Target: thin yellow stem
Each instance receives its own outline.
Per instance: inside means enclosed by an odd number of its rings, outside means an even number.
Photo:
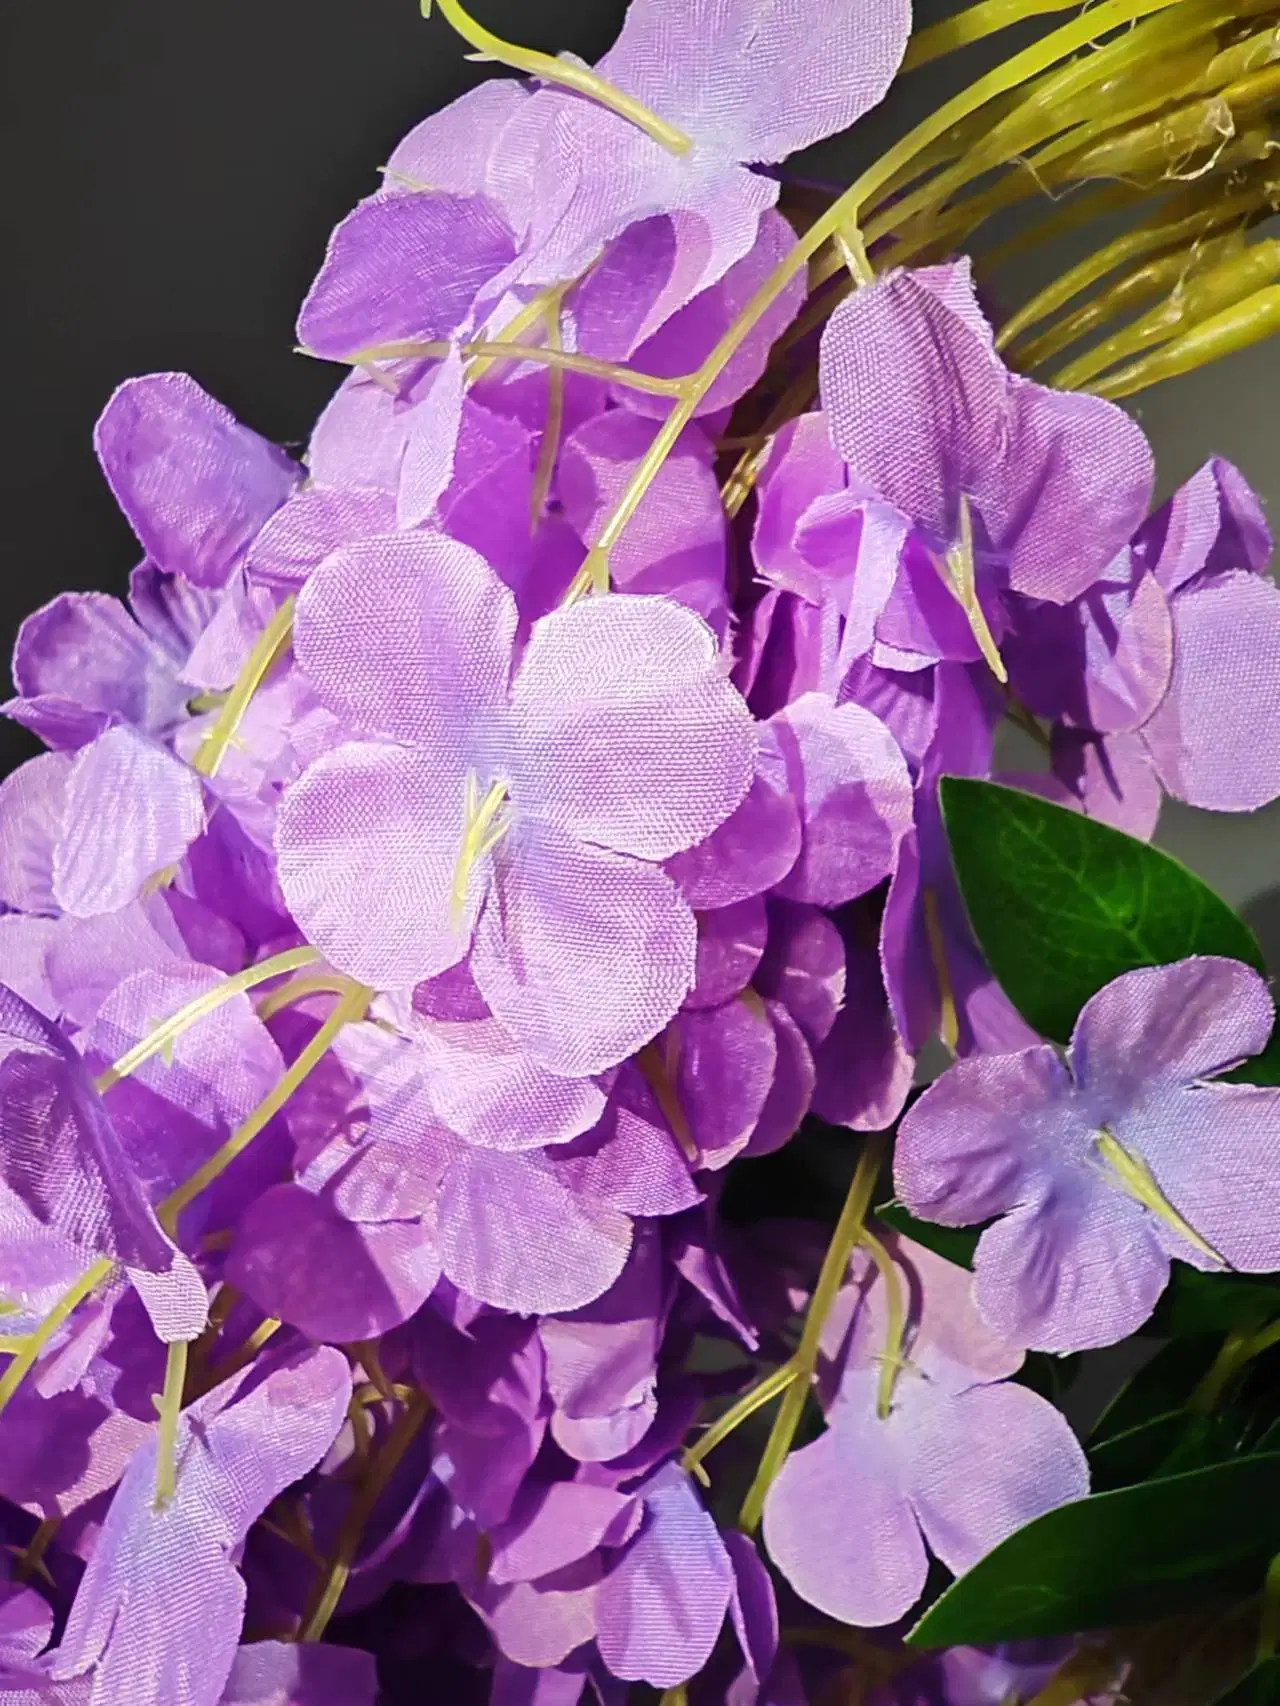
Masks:
[[[316,995],[342,995],[349,987],[349,980],[339,974],[328,972],[293,977],[280,987],[269,992],[256,1003],[256,1013],[263,1021]]]
[[[1280,330],[1280,286],[1273,285],[1256,292],[1184,332],[1159,349],[1089,387],[1099,395],[1116,400],[1249,347]]]
[[[710,1425],[694,1444],[685,1450],[682,1459],[685,1468],[692,1471],[720,1444],[756,1412],[786,1389],[797,1377],[799,1370],[793,1357],[763,1378]]]
[[[689,137],[633,98],[586,67],[505,41],[473,20],[457,0],[434,0],[448,24],[475,49],[480,60],[500,63],[543,82],[558,84],[587,96],[636,125],[661,146],[677,156],[687,153],[693,145]],[[422,0],[422,16],[430,17],[433,0]]]
[[[282,1327],[282,1321],[268,1317],[259,1324],[237,1350],[229,1355],[221,1362],[211,1367],[204,1379],[200,1381],[194,1397],[199,1397],[231,1378],[254,1361],[258,1353]]]
[[[959,1020],[957,1003],[946,954],[945,943],[936,891],[927,887],[922,893],[922,913],[930,955],[938,984],[940,1013],[939,1024],[940,1040],[950,1055],[955,1056],[959,1041]]]
[[[36,1329],[29,1335],[0,1380],[0,1415],[2,1413],[45,1347],[78,1306],[101,1284],[109,1278],[115,1267],[114,1261],[103,1257],[75,1281]]]
[[[530,501],[530,529],[535,535],[541,523],[552,485],[563,432],[565,413],[565,368],[551,365],[547,377],[547,407]],[[557,301],[545,314],[548,352],[563,354],[560,305]]]
[[[32,1539],[19,1558],[14,1572],[18,1580],[24,1580],[34,1575],[39,1575],[52,1583],[52,1578],[44,1561],[48,1550],[59,1530],[62,1518],[56,1517],[42,1519]]]
[[[187,1341],[177,1341],[168,1345],[164,1390],[157,1402],[159,1421],[155,1486],[153,1509],[159,1513],[171,1504],[176,1492],[177,1468],[177,1435],[187,1371],[189,1347]]]
[[[738,1526],[749,1535],[758,1527],[766,1497],[789,1452],[801,1420],[819,1358],[826,1321],[844,1280],[850,1259],[862,1233],[875,1185],[888,1148],[884,1136],[868,1137],[854,1173],[849,1190],[809,1304],[799,1346],[793,1359],[797,1374],[784,1393],[756,1475],[739,1511]]]
[[[912,158],[989,100],[1021,84],[1110,31],[1173,4],[1177,0],[1104,0],[1087,14],[1054,31],[982,77],[933,112],[869,168],[821,215],[769,277],[762,283],[696,373],[684,380],[685,392],[663,424],[594,545],[568,597],[609,589],[609,555],[702,401],[754,327],[792,279],[838,231],[858,222],[864,205]]]
[[[906,72],[927,64],[955,50],[975,42],[1031,17],[1070,9],[1076,0],[981,0],[978,4],[913,34],[908,44],[901,69]]]
[[[338,1605],[350,1575],[366,1525],[376,1505],[430,1412],[431,1404],[425,1393],[415,1391],[390,1431],[385,1445],[373,1461],[364,1480],[353,1496],[352,1504],[340,1529],[333,1555],[304,1615],[298,1637],[301,1642],[315,1642],[321,1639]]]
[[[676,398],[683,395],[684,380],[646,374],[623,364],[604,361],[579,352],[567,351],[555,344],[526,344],[504,340],[481,340],[457,345],[463,356],[533,363],[593,377],[648,394]],[[410,341],[373,345],[350,360],[352,365],[364,362],[437,358],[448,354],[454,346],[444,340]]]
[[[897,1265],[879,1239],[864,1227],[859,1242],[870,1254],[885,1288],[887,1321],[885,1349],[882,1356],[877,1401],[877,1413],[880,1419],[887,1419],[891,1412],[893,1391],[901,1369],[906,1320],[905,1292]]]
[[[207,777],[215,776],[238,731],[253,696],[291,644],[295,600],[291,595],[283,602],[257,640],[244,667],[222,705],[214,724],[202,741],[192,762],[194,770]]]
[[[371,998],[371,991],[353,984],[339,1001],[316,1035],[259,1105],[202,1166],[163,1200],[156,1213],[161,1224],[173,1235],[182,1212],[200,1193],[221,1176],[287,1102],[324,1057],[336,1037],[345,1026],[363,1017]]]
[[[315,948],[301,947],[285,951],[226,979],[214,988],[195,998],[154,1028],[150,1033],[95,1080],[95,1087],[100,1095],[134,1072],[149,1059],[162,1054],[185,1032],[224,1003],[266,981],[318,963],[322,956]]]

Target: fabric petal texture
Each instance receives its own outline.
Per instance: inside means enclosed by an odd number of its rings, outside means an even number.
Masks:
[[[95,447],[107,481],[149,557],[162,568],[198,586],[222,586],[240,565],[258,529],[286,499],[302,472],[289,457],[240,423],[184,373],[160,373],[126,381],[114,394],[95,427]]]

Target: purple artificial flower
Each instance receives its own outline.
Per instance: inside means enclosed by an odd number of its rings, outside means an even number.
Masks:
[[[764,1507],[764,1538],[771,1559],[802,1598],[841,1622],[870,1627],[898,1622],[925,1588],[929,1549],[956,1573],[966,1570],[1009,1534],[1046,1511],[1088,1493],[1085,1455],[1064,1418],[1041,1396],[1009,1381],[1024,1360],[1021,1349],[991,1332],[972,1306],[969,1274],[911,1242],[893,1240],[891,1258],[897,1287],[905,1294],[905,1331],[900,1343],[889,1340],[891,1315],[886,1279],[863,1253],[827,1326],[825,1342],[830,1358],[827,1430],[817,1441],[791,1454],[770,1491]]]
[[[662,599],[616,595],[558,611],[535,624],[520,657],[513,656],[518,614],[511,593],[476,552],[442,536],[423,533],[375,541],[335,554],[312,576],[299,600],[295,639],[298,660],[322,698],[354,729],[372,735],[319,758],[285,796],[277,838],[281,883],[298,923],[336,966],[379,988],[404,989],[471,957],[472,974],[489,1007],[520,1045],[544,1066],[573,1077],[603,1071],[655,1035],[693,985],[696,939],[693,915],[658,862],[708,836],[742,800],[751,782],[757,734],[745,707],[719,668],[713,636],[693,615]]]
[[[378,1695],[375,1657],[369,1652],[327,1644],[319,1645],[280,1641],[260,1641],[238,1648],[219,1706],[374,1706]]]
[[[23,910],[88,918],[115,912],[137,901],[156,877],[181,861],[205,825],[205,802],[200,778],[160,745],[124,724],[111,727],[74,753],[48,753],[31,760],[0,784],[0,899]],[[112,858],[103,858],[102,829],[108,819],[112,824]]]
[[[600,105],[551,87],[520,103],[511,102],[511,116],[491,152],[486,179],[513,216],[524,216],[522,280],[550,285],[583,272],[606,242],[635,222],[660,214],[675,215],[680,253],[676,277],[668,288],[668,314],[719,277],[753,245],[761,215],[777,201],[778,182],[748,170],[751,163],[777,161],[851,124],[881,99],[899,64],[910,28],[906,6],[839,0],[816,17],[792,0],[770,0],[763,6],[739,0],[633,0],[616,44],[598,64],[600,74],[685,134],[692,145],[680,155],[668,151],[636,126]]]
[[[184,373],[159,373],[128,380],[115,391],[95,428],[95,446],[110,487],[153,564],[197,587],[222,587],[241,565],[254,536],[300,480],[303,472],[284,452],[244,426]]]
[[[1056,392],[1010,373],[996,355],[964,266],[921,274],[896,271],[850,297],[834,313],[822,338],[822,397],[832,436],[856,491],[893,506],[918,530],[922,544],[944,571],[971,525],[976,597],[984,584],[1063,604],[1086,590],[1129,539],[1146,511],[1152,483],[1151,455],[1142,432],[1119,408],[1099,398]],[[1069,553],[1060,548],[1064,535],[1073,541]]]
[[[340,1352],[323,1348],[304,1352],[266,1372],[251,1367],[183,1410],[178,1431],[176,1492],[164,1509],[154,1508],[158,1440],[140,1447],[115,1493],[49,1670],[57,1681],[93,1674],[93,1700],[102,1706],[137,1701],[139,1676],[149,1678],[150,1698],[180,1706],[217,1706],[235,1664],[247,1590],[234,1562],[251,1526],[276,1496],[315,1467],[328,1451],[345,1417],[352,1390],[349,1366]]]
[[[77,1273],[103,1257],[119,1262],[143,1300],[159,1338],[168,1341],[194,1339],[203,1328],[207,1309],[206,1289],[193,1265],[163,1232],[139,1184],[119,1136],[81,1058],[55,1026],[9,990],[0,985],[0,1178],[12,1197],[4,1216],[12,1233],[17,1204],[54,1238],[60,1249],[76,1255]]]
[[[1010,653],[1018,691],[1030,708],[1055,720],[1054,769],[1090,813],[1144,838],[1154,832],[1162,791],[1201,808],[1224,811],[1255,810],[1280,794],[1280,749],[1269,737],[1280,701],[1280,670],[1276,664],[1280,616],[1280,594],[1265,574],[1273,543],[1257,499],[1233,465],[1214,458],[1145,523],[1096,588],[1074,606],[1054,611],[1033,607],[1019,621],[1019,647]]]
[[[1275,1007],[1259,974],[1232,960],[1198,957],[1124,974],[1093,996],[1079,1015],[1067,1061],[1048,1044],[958,1062],[928,1089],[902,1121],[894,1156],[898,1195],[914,1214],[946,1225],[965,1225],[996,1219],[979,1240],[975,1264],[977,1305],[992,1328],[1019,1344],[1059,1353],[1112,1343],[1133,1332],[1149,1317],[1169,1277],[1172,1256],[1205,1270],[1273,1271],[1280,1263],[1280,1223],[1268,1184],[1280,1153],[1280,1090],[1205,1081],[1263,1048],[1272,1029]]]
[[[19,695],[5,703],[3,711],[55,748],[78,748],[121,722],[162,741],[186,715],[192,689],[182,674],[198,638],[214,615],[221,595],[145,564],[132,571],[128,606],[102,593],[70,593],[59,596],[26,619],[18,633],[12,669]]]

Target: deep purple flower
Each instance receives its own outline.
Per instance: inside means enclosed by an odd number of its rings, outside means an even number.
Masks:
[[[194,1339],[204,1325],[207,1302],[205,1287],[194,1267],[163,1232],[140,1187],[118,1135],[83,1062],[58,1029],[9,990],[0,988],[0,1178],[26,1212],[52,1235],[80,1254],[82,1269],[104,1256],[119,1262],[142,1297],[160,1337],[166,1340]]]

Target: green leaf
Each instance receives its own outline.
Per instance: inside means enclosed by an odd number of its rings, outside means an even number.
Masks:
[[[1164,1336],[1188,1336],[1200,1333],[1224,1333],[1237,1329],[1251,1332],[1280,1314],[1280,1285],[1274,1277],[1230,1272],[1208,1273],[1181,1263],[1174,1263],[1171,1279],[1152,1320],[1153,1330]]]
[[[1014,1534],[953,1584],[924,1615],[907,1638],[912,1647],[990,1646],[1005,1641],[1063,1635],[1170,1616],[1220,1593],[1247,1594],[1257,1589],[1280,1542],[1280,1452],[1243,1458],[1189,1473],[1097,1495],[1053,1510]]]
[[[1225,1081],[1272,1087],[1280,1086],[1280,1037],[1273,1035],[1262,1053],[1247,1060],[1229,1073],[1222,1075]]]
[[[1272,1657],[1257,1665],[1237,1683],[1216,1699],[1212,1706],[1280,1706],[1280,1658]]]
[[[1095,1443],[1129,1431],[1170,1412],[1182,1409],[1218,1354],[1222,1340],[1216,1334],[1175,1339],[1164,1346],[1134,1374],[1107,1406],[1091,1430],[1091,1441]]]
[[[1139,1483],[1150,1478],[1179,1442],[1188,1420],[1186,1411],[1174,1410],[1154,1417],[1133,1427],[1109,1436],[1090,1448],[1089,1455],[1091,1485],[1096,1494]]]
[[[919,1220],[898,1203],[889,1202],[876,1209],[875,1216],[886,1226],[959,1266],[972,1268],[975,1248],[984,1227],[951,1228]]]
[[[1106,984],[1127,971],[1200,954],[1228,956],[1263,970],[1262,954],[1251,931],[1217,894],[1174,858],[1111,827],[1033,795],[978,779],[947,777],[941,781],[941,802],[955,870],[975,934],[1000,987],[1031,1025],[1044,1036],[1066,1043],[1082,1006]]]

